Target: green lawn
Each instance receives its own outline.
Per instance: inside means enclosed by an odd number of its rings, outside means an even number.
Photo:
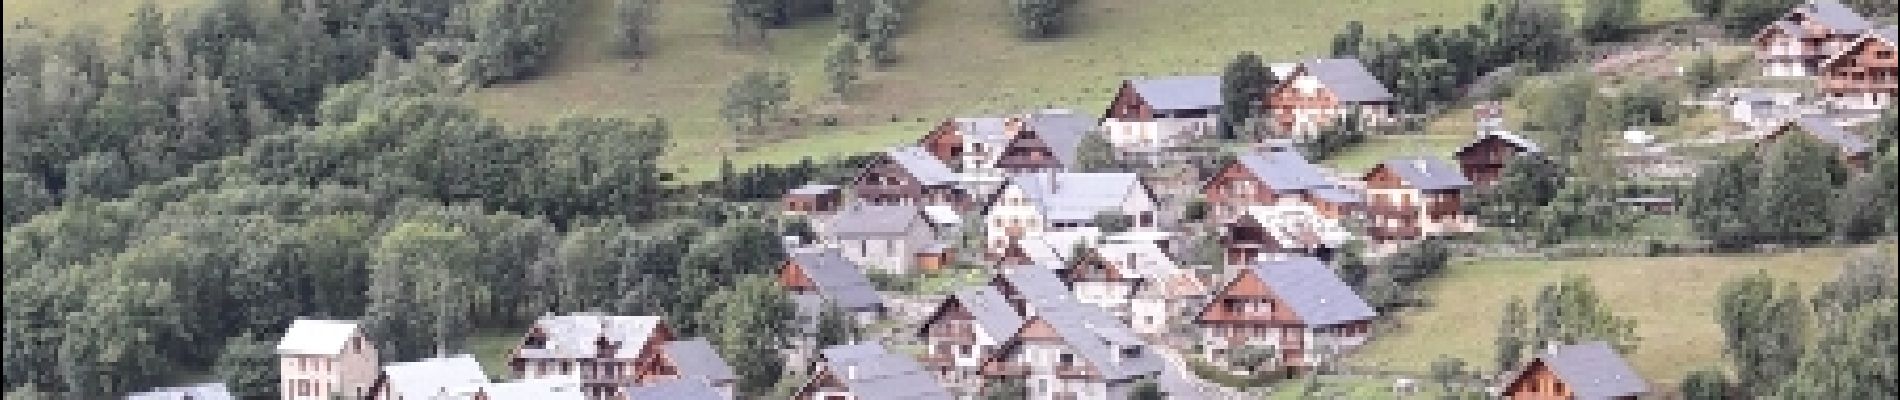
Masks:
[[[1721,354],[1722,338],[1713,314],[1718,286],[1738,276],[1764,270],[1777,280],[1797,282],[1808,295],[1819,283],[1832,279],[1844,259],[1857,249],[1812,249],[1790,254],[1643,258],[1609,258],[1557,261],[1499,261],[1459,262],[1440,279],[1427,284],[1427,300],[1435,304],[1399,315],[1399,330],[1373,339],[1355,358],[1354,364],[1409,371],[1423,371],[1440,353],[1462,358],[1475,367],[1492,365],[1495,356],[1494,341],[1501,309],[1511,296],[1530,298],[1539,287],[1573,273],[1586,275],[1616,314],[1636,319],[1639,343],[1634,354],[1627,355],[1638,372],[1651,382],[1675,382],[1685,373],[1698,368],[1727,366]],[[1892,254],[1892,247],[1883,247],[1881,251]]]
[[[1453,161],[1452,156],[1457,149],[1473,139],[1472,133],[1458,134],[1406,134],[1378,135],[1369,137],[1365,141],[1322,163],[1343,175],[1349,177],[1359,177],[1379,162],[1393,158],[1407,156],[1429,156],[1448,162]]]
[[[491,379],[501,379],[508,376],[508,352],[521,342],[523,330],[484,329],[480,331],[474,336],[467,339],[467,346],[469,350],[477,359]]]

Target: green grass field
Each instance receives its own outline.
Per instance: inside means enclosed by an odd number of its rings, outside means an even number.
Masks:
[[[115,41],[120,33],[130,24],[134,12],[143,4],[149,1],[161,10],[172,11],[185,9],[205,2],[205,0],[8,0],[0,4],[8,30],[24,25],[44,28],[54,32],[81,31],[92,32]]]
[[[1463,358],[1472,366],[1491,366],[1495,357],[1494,341],[1502,307],[1512,295],[1530,299],[1539,286],[1558,281],[1567,274],[1584,274],[1616,314],[1636,319],[1636,335],[1641,339],[1634,354],[1627,355],[1638,372],[1651,382],[1674,382],[1687,372],[1700,368],[1728,366],[1721,353],[1722,339],[1713,311],[1719,286],[1735,277],[1761,270],[1780,281],[1795,281],[1808,296],[1819,283],[1832,279],[1843,261],[1857,249],[1811,249],[1789,254],[1644,258],[1608,258],[1556,261],[1488,261],[1455,264],[1444,277],[1427,284],[1429,306],[1398,315],[1399,330],[1374,339],[1353,359],[1355,364],[1421,372],[1440,354]],[[1892,255],[1891,246],[1880,250]]]
[[[467,345],[469,352],[475,356],[491,379],[500,379],[508,376],[508,352],[520,343],[524,330],[484,329],[467,339]]]

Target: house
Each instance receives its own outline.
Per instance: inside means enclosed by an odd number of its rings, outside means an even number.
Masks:
[[[1900,28],[1889,26],[1884,28],[1867,30],[1839,53],[1825,60],[1820,67],[1821,80],[1820,91],[1823,98],[1834,108],[1857,110],[1878,110],[1893,106],[1895,93],[1900,90],[1900,56],[1896,56],[1896,50],[1900,50]]]
[[[1009,118],[1004,129],[1011,135],[993,166],[1004,173],[1059,172],[1075,165],[1079,145],[1085,136],[1096,133],[1098,123],[1094,118],[1063,109],[1051,109]]]
[[[1815,116],[1809,116],[1793,120],[1770,132],[1757,145],[1762,146],[1772,143],[1791,133],[1801,133],[1838,149],[1843,165],[1853,170],[1864,171],[1874,150],[1874,142],[1841,126],[1838,122],[1831,118]]]
[[[1515,400],[1530,399],[1569,399],[1588,400],[1635,399],[1647,393],[1649,385],[1605,342],[1589,342],[1582,344],[1554,347],[1505,378],[1502,398]]]
[[[662,355],[664,345],[673,339],[674,331],[660,316],[618,316],[595,313],[575,313],[562,315],[545,315],[537,319],[519,344],[509,354],[509,368],[514,377],[533,379],[555,376],[580,375],[585,396],[591,400],[611,399],[621,395],[618,391],[627,386],[674,378],[678,372]]]
[[[1356,110],[1365,126],[1387,125],[1391,123],[1395,101],[1393,94],[1356,59],[1318,59],[1301,62],[1288,78],[1278,83],[1269,90],[1263,102],[1267,115],[1273,118],[1274,125],[1282,136],[1303,137],[1315,134]]]
[[[946,119],[920,140],[918,145],[960,174],[966,193],[988,195],[1006,179],[1001,171],[995,165],[1015,132],[1008,130],[1012,117],[960,117]],[[979,202],[985,199],[974,199]]]
[[[1101,308],[1128,324],[1138,333],[1164,334],[1175,321],[1177,312],[1206,292],[1194,271],[1183,268],[1156,243],[1145,241],[1114,241],[1083,248],[1060,274],[1079,302]]]
[[[825,215],[836,211],[842,206],[842,188],[836,185],[808,184],[797,188],[792,189],[782,198],[781,203],[785,213],[789,215]]]
[[[1873,24],[1850,8],[1833,0],[1814,0],[1796,6],[1781,17],[1765,26],[1752,37],[1756,60],[1764,67],[1763,76],[1795,77],[1814,76],[1823,61],[1840,53],[1865,30],[1874,28]]]
[[[924,209],[914,205],[869,205],[859,204],[848,207],[821,221],[816,229],[821,247],[838,249],[841,255],[855,263],[893,274],[905,274],[917,269],[935,269],[941,267],[948,256],[939,237],[940,233]]]
[[[1202,186],[1201,191],[1209,206],[1209,219],[1215,222],[1229,222],[1246,214],[1246,208],[1252,206],[1305,204],[1313,207],[1323,216],[1334,219],[1345,218],[1357,211],[1362,199],[1296,151],[1269,150],[1241,154],[1222,167]]]
[[[988,378],[1014,377],[1023,379],[1029,399],[1126,399],[1138,381],[1157,376],[1164,367],[1162,360],[1130,328],[1099,308],[1075,301],[1053,272],[1039,268],[1018,268],[1000,274],[992,283],[1024,316],[1024,324],[983,363],[982,372]]]
[[[1266,258],[1289,256],[1308,256],[1329,260],[1355,236],[1341,219],[1326,216],[1322,211],[1308,204],[1246,206],[1243,214],[1227,223],[1220,224],[1218,231],[1226,265],[1248,265]]]
[[[224,383],[216,382],[190,386],[178,387],[168,387],[156,388],[149,391],[128,394],[125,400],[231,400],[235,399]]]
[[[568,375],[526,379],[509,382],[487,383],[450,388],[431,400],[586,400],[581,380],[578,376]]]
[[[877,205],[947,205],[961,209],[969,202],[959,182],[959,176],[943,163],[921,147],[912,146],[886,150],[872,159],[854,179],[852,186],[855,198],[862,202]]]
[[[1458,169],[1440,159],[1429,157],[1405,157],[1385,161],[1375,166],[1364,175],[1369,235],[1377,241],[1404,240],[1455,233],[1469,232],[1476,229],[1473,219],[1462,210],[1461,194],[1472,185]]]
[[[982,361],[1021,326],[1022,319],[995,287],[977,286],[957,291],[939,301],[916,333],[925,345],[925,354],[920,361],[953,388],[966,394],[981,387],[980,369]]]
[[[1801,115],[1808,106],[1800,92],[1765,89],[1740,88],[1736,89],[1718,89],[1717,97],[1726,102],[1730,121],[1743,127],[1746,131],[1757,132],[1771,129],[1793,118]]]
[[[1213,359],[1234,358],[1251,348],[1265,353],[1265,365],[1235,365],[1247,370],[1305,370],[1324,364],[1364,343],[1369,334],[1370,322],[1376,315],[1373,309],[1329,268],[1316,258],[1297,257],[1280,260],[1263,261],[1237,271],[1214,291],[1195,317],[1195,323],[1203,332],[1204,345]]]
[[[1525,154],[1538,154],[1542,152],[1535,143],[1515,133],[1506,131],[1485,131],[1479,133],[1475,140],[1459,148],[1452,156],[1458,161],[1461,172],[1476,186],[1489,186],[1498,180],[1504,168],[1514,157]]]
[[[733,399],[729,392],[723,392],[705,380],[689,378],[673,380],[645,386],[625,388],[626,400],[729,400]]]
[[[1187,144],[1193,139],[1215,132],[1222,104],[1221,75],[1207,75],[1125,80],[1104,115],[1103,126],[1109,142],[1122,152],[1130,154],[1148,154]]]
[[[711,387],[725,398],[732,398],[737,378],[731,367],[715,350],[705,338],[691,338],[693,339],[671,341],[663,345],[661,355],[663,364],[673,368],[674,375],[680,378],[661,381],[666,382],[689,380]]]
[[[902,355],[892,353],[881,344],[851,344],[830,347],[821,351],[819,358],[812,369],[812,378],[793,396],[793,400],[948,400],[956,398],[915,361]]]
[[[291,323],[275,349],[280,359],[280,393],[284,400],[327,400],[337,395],[359,397],[365,395],[377,377],[378,359],[377,347],[357,321],[298,319]]]
[[[793,301],[799,306],[800,316],[807,318],[815,318],[827,303],[855,315],[863,323],[882,315],[885,309],[884,300],[858,266],[841,255],[837,249],[798,249],[790,252],[787,260],[779,267],[778,283],[789,292]]]
[[[394,363],[383,366],[369,393],[368,400],[434,400],[438,396],[457,388],[474,387],[491,383],[474,356],[463,354],[446,357],[430,358],[417,361]]]
[[[1158,207],[1151,190],[1134,173],[1036,173],[1016,175],[982,208],[987,230],[986,241],[992,251],[1005,249],[1011,241],[1048,232],[1057,232],[1112,228],[1099,225],[1098,215],[1126,218],[1126,228],[1139,231],[1153,230],[1157,223],[1155,213]]]

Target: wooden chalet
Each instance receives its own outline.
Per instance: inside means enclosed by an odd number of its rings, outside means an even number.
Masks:
[[[781,205],[785,213],[791,215],[822,215],[836,212],[843,204],[843,195],[842,188],[836,185],[808,184],[791,190],[782,198]]]
[[[1896,56],[1896,50],[1900,48],[1900,32],[1893,25],[1885,28],[1868,30],[1853,41],[1840,53],[1824,61],[1820,66],[1821,80],[1820,90],[1822,95],[1832,106],[1843,109],[1878,110],[1894,106],[1894,94],[1900,91],[1900,56]]]
[[[1124,80],[1116,96],[1104,113],[1103,127],[1109,142],[1122,152],[1132,154],[1148,154],[1186,144],[1193,139],[1210,134],[1216,129],[1222,104],[1220,75],[1206,75]]]
[[[813,375],[793,396],[793,400],[863,400],[886,399],[923,400],[950,400],[956,398],[915,361],[900,354],[892,353],[881,344],[852,344],[829,347],[820,351],[818,359],[811,369]]]
[[[1763,76],[1796,77],[1815,76],[1824,61],[1842,52],[1865,31],[1875,28],[1872,23],[1850,8],[1834,0],[1815,0],[1795,6],[1781,17],[1763,27],[1752,38],[1756,59],[1763,67]]]
[[[976,286],[957,291],[941,300],[926,318],[916,334],[925,344],[926,354],[920,359],[925,367],[933,371],[955,391],[969,394],[982,386],[980,370],[981,364],[1002,343],[1021,327],[1022,319],[997,289],[989,286]]]
[[[1513,400],[1569,400],[1573,399],[1634,400],[1648,393],[1648,384],[1605,342],[1590,342],[1583,344],[1555,347],[1537,356],[1530,362],[1505,377],[1502,387],[1502,398]]]
[[[1460,196],[1472,185],[1458,169],[1439,159],[1426,157],[1409,157],[1388,160],[1375,166],[1364,175],[1368,234],[1377,241],[1406,240],[1473,231],[1476,227],[1470,216],[1463,212]]]
[[[1264,104],[1266,115],[1271,116],[1280,135],[1297,137],[1312,135],[1357,110],[1366,126],[1385,125],[1391,123],[1396,97],[1356,59],[1319,59],[1301,62],[1288,77],[1268,90]]]
[[[958,184],[958,176],[939,160],[920,147],[906,147],[887,150],[877,156],[857,175],[852,184],[853,193],[860,202],[875,205],[916,205],[920,206],[941,205],[961,209],[968,205],[968,196]]]
[[[1334,219],[1346,218],[1356,211],[1362,201],[1359,195],[1343,186],[1298,153],[1290,151],[1263,151],[1239,155],[1221,169],[1202,186],[1201,191],[1209,206],[1209,218],[1215,222],[1229,222],[1247,213],[1246,207],[1256,206],[1305,204],[1312,206],[1323,216]]]
[[[1244,347],[1254,347],[1271,351],[1269,365],[1233,365],[1239,369],[1257,371],[1304,370],[1318,366],[1363,344],[1370,332],[1370,321],[1376,317],[1376,312],[1329,268],[1316,258],[1296,257],[1281,260],[1263,261],[1237,271],[1211,294],[1203,307],[1195,314],[1194,322],[1203,332],[1204,344],[1211,358],[1224,359]]]
[[[1009,133],[1009,139],[994,164],[997,169],[1005,173],[1055,172],[1065,170],[1075,162],[1077,149],[1084,136],[1095,133],[1097,122],[1094,118],[1067,110],[1044,110],[1038,112],[1009,119],[1005,128]]]
[[[1489,186],[1498,180],[1505,166],[1516,156],[1542,153],[1535,143],[1515,133],[1503,131],[1487,131],[1479,133],[1475,140],[1459,148],[1454,154],[1461,171],[1474,186]]]
[[[678,367],[669,361],[664,354],[666,345],[674,339],[673,329],[659,316],[616,316],[594,313],[576,313],[563,315],[546,315],[536,320],[522,340],[509,354],[509,370],[516,378],[531,379],[575,375],[581,376],[583,389],[589,400],[619,399],[623,389],[629,386],[643,385],[678,377]]]

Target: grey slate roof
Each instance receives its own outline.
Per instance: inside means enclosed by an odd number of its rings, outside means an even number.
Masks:
[[[1647,393],[1647,384],[1607,343],[1598,341],[1559,347],[1554,352],[1541,356],[1545,363],[1573,392],[1577,399],[1585,400],[1604,399]]]
[[[1389,169],[1401,179],[1419,189],[1425,190],[1456,189],[1468,187],[1472,184],[1464,175],[1462,171],[1443,160],[1435,157],[1404,157],[1385,161],[1381,164]]]
[[[688,377],[642,386],[635,386],[626,388],[627,400],[728,400],[718,390],[702,379]]]
[[[1295,316],[1309,326],[1333,325],[1373,318],[1376,314],[1373,309],[1329,268],[1313,257],[1293,257],[1282,260],[1270,260],[1258,262],[1253,266],[1255,273],[1291,310]]]
[[[1098,122],[1094,117],[1073,112],[1072,110],[1043,110],[1025,116],[1024,121],[1027,129],[1034,132],[1048,146],[1058,160],[1063,166],[1075,165],[1077,150],[1081,141],[1086,135],[1093,134]]]
[[[598,355],[597,340],[604,338],[619,346],[617,358],[637,358],[643,346],[652,336],[662,321],[659,316],[617,316],[598,313],[574,313],[563,315],[543,315],[533,324],[547,336],[546,346],[539,349],[520,348],[516,356],[523,358],[538,359],[571,359],[594,358]]]
[[[924,185],[932,186],[953,184],[957,182],[957,175],[945,164],[922,147],[911,146],[887,150],[885,154]]]
[[[1006,143],[1009,138],[1006,126],[1007,119],[999,117],[962,117],[953,119],[954,123],[957,124],[959,132],[966,141],[978,142],[994,146],[999,146]]]
[[[1310,190],[1337,186],[1337,184],[1327,177],[1321,170],[1298,153],[1290,151],[1265,151],[1238,155],[1236,161],[1273,190],[1286,192]]]
[[[1363,202],[1363,194],[1354,190],[1342,187],[1329,187],[1325,188],[1314,189],[1312,193],[1318,198],[1331,203],[1348,204],[1357,204]]]
[[[1053,221],[1077,221],[1090,220],[1100,213],[1116,210],[1122,203],[1141,183],[1137,174],[1131,173],[1033,173],[1015,176],[1011,180],[1021,188],[1025,197],[1040,206],[1045,217]]]
[[[1387,89],[1384,84],[1375,77],[1356,59],[1316,59],[1307,61],[1303,64],[1307,72],[1316,78],[1324,85],[1342,102],[1348,103],[1393,101],[1394,97]]]
[[[1208,76],[1187,76],[1128,80],[1132,88],[1152,109],[1161,110],[1209,109],[1218,107],[1222,104],[1221,91],[1221,77],[1217,75]]]
[[[890,352],[880,344],[861,343],[857,344],[835,346],[822,350],[821,354],[829,372],[841,381],[846,388],[858,398],[888,400],[950,400],[954,398],[943,386],[916,361],[904,356]]]
[[[976,286],[958,291],[953,295],[974,318],[978,329],[982,329],[990,337],[998,341],[1006,340],[1021,327],[1023,320],[996,289],[988,286]]]
[[[787,194],[798,195],[814,195],[832,192],[840,189],[838,185],[816,184],[808,184],[790,190]]]
[[[359,323],[351,320],[333,320],[299,319],[291,323],[276,347],[276,354],[293,355],[336,355],[342,352],[351,338],[359,332]]]
[[[451,389],[489,384],[489,380],[473,356],[463,354],[449,357],[424,359],[419,361],[394,363],[383,366],[383,375],[387,378],[384,383],[395,397],[405,399],[426,399]]]
[[[1033,315],[1044,320],[1080,355],[1109,379],[1121,379],[1149,374],[1161,370],[1161,361],[1145,349],[1146,343],[1125,324],[1099,307],[1077,301],[1054,272],[1045,268],[1025,267],[1012,269],[1003,278],[1023,297]],[[1117,349],[1131,346],[1144,348],[1139,358],[1122,358]]]
[[[1820,141],[1838,147],[1843,153],[1858,154],[1872,151],[1873,143],[1856,133],[1849,131],[1838,125],[1831,119],[1827,118],[1810,116],[1797,119],[1795,123],[1798,127]]]
[[[883,299],[877,292],[858,266],[842,256],[838,249],[799,249],[788,254],[803,270],[818,288],[820,297],[832,302],[842,309],[853,311],[870,311],[881,307]]]
[[[667,342],[664,346],[664,351],[677,368],[679,375],[689,377],[699,377],[715,382],[731,381],[736,378],[730,366],[714,349],[705,338],[693,338],[691,339]]]
[[[235,398],[230,392],[224,383],[215,382],[196,385],[179,387],[169,387],[155,388],[150,391],[128,394],[125,400],[231,400]]]
[[[1875,28],[1872,23],[1851,8],[1833,0],[1812,0],[1806,5],[1811,19],[1832,29],[1847,31],[1857,31]]]
[[[880,238],[905,235],[921,224],[928,224],[920,207],[915,205],[875,205],[859,203],[842,209],[828,219],[830,223],[825,225],[824,235],[842,239]]]

